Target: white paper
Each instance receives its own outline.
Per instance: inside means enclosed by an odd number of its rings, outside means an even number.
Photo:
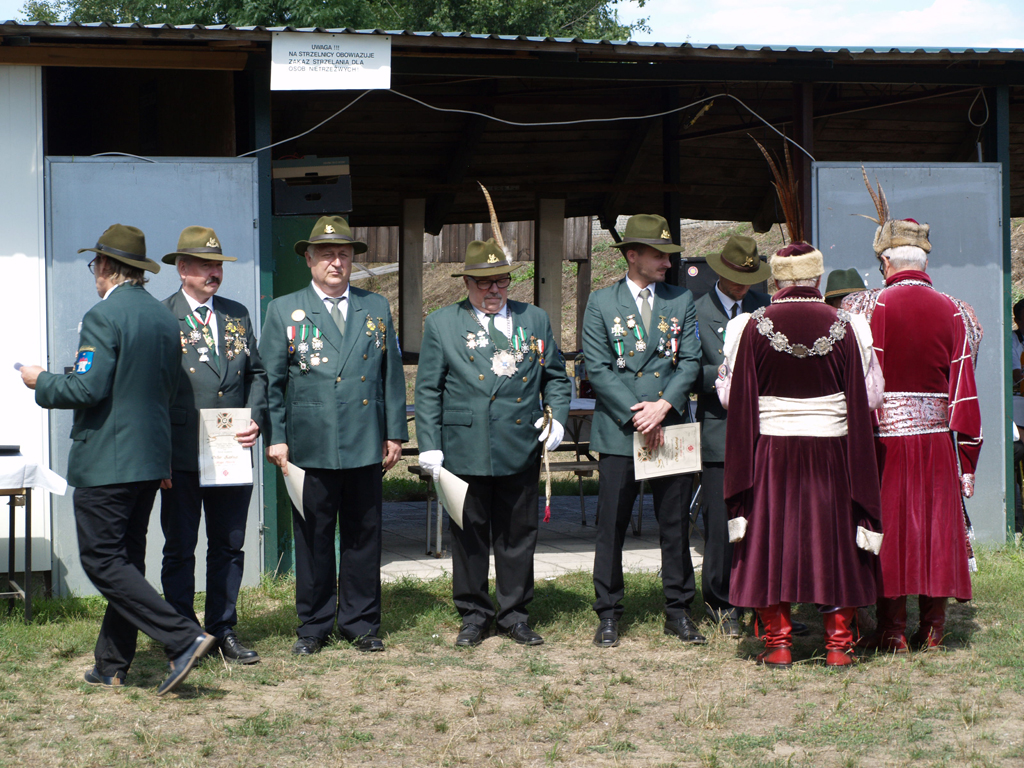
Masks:
[[[354,90],[387,89],[391,88],[391,37],[387,35],[364,35],[313,33],[274,32],[272,38],[271,90]]]
[[[304,479],[305,473],[303,469],[289,462],[287,464],[288,474],[284,476],[284,482],[289,498],[301,517],[304,519],[303,496]]]
[[[455,523],[461,528],[463,527],[462,519],[465,498],[468,490],[468,483],[464,481],[451,472],[441,467],[439,477],[435,485],[439,501]]]
[[[236,438],[236,433],[250,427],[251,411],[247,408],[199,409],[199,466],[201,487],[253,484],[251,448],[243,447]]]
[[[665,443],[651,454],[645,447],[646,438],[638,432],[634,433],[633,445],[634,453],[634,468],[636,480],[681,474],[698,472],[702,469],[699,423],[688,423],[663,428]]]

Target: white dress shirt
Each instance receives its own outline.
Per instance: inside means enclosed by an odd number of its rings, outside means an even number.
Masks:
[[[505,334],[511,344],[512,333],[511,319],[506,301],[505,305],[498,312],[494,313],[495,317],[494,324],[497,331]],[[486,331],[487,330],[489,318],[487,313],[471,304],[478,320]]]
[[[641,308],[643,300],[639,294],[643,289],[627,277],[626,283],[633,297],[635,303],[639,312],[643,310]],[[647,300],[653,316],[653,300],[657,283],[650,283],[647,287],[650,291],[651,295]]]
[[[182,293],[186,299],[193,314],[196,313],[197,308],[201,307],[206,307],[209,311],[208,315],[209,319],[208,325],[214,344],[213,352],[219,355],[219,338],[217,320],[213,307],[212,297],[203,303],[200,303],[183,290]]]
[[[736,312],[737,315],[742,313],[742,301],[736,301],[722,292],[717,281],[716,280],[715,291],[725,310],[727,318],[731,318],[735,316],[733,313],[733,306],[738,305]]]
[[[333,301],[339,298],[343,299],[337,305],[343,317],[347,322],[347,314],[348,310],[350,286],[347,286],[341,297],[330,297],[321,290],[314,281],[311,284],[314,290],[323,302],[329,314],[333,307]]]

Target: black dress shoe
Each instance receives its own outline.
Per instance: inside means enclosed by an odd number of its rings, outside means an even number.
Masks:
[[[216,643],[216,637],[204,632],[196,638],[190,646],[181,654],[169,662],[169,675],[158,687],[156,695],[161,696],[174,690],[188,675],[198,662]]]
[[[599,625],[594,637],[593,644],[598,647],[605,648],[617,647],[619,644],[619,638],[617,620],[613,618],[605,618],[600,620]]]
[[[544,641],[542,637],[530,628],[526,622],[517,622],[505,631],[506,635],[520,645],[533,646],[541,645]]]
[[[723,635],[730,638],[738,639],[742,636],[741,627],[739,620],[733,617],[727,616],[720,622],[720,630]]]
[[[220,649],[223,656],[227,661],[245,665],[258,663],[262,660],[257,652],[242,645],[233,632],[229,632],[220,639]]]
[[[483,625],[471,624],[467,624],[462,626],[455,641],[455,647],[472,647],[480,645],[487,636],[487,627]]]
[[[809,634],[809,626],[803,623],[791,619],[791,634],[794,636],[804,636]]]
[[[367,653],[372,652],[383,652],[385,648],[383,641],[378,637],[371,635],[366,635],[353,640],[352,644],[358,651]]]
[[[292,648],[292,655],[311,655],[319,653],[324,643],[319,638],[313,637],[300,637],[295,643]]]
[[[673,635],[683,642],[694,644],[702,644],[706,643],[706,638],[699,633],[691,618],[686,614],[677,619],[667,619],[664,625],[664,633],[667,635]]]
[[[85,682],[93,685],[109,688],[118,688],[124,686],[124,682],[126,678],[126,673],[120,671],[111,676],[100,675],[95,666],[92,669],[84,673],[84,678]]]

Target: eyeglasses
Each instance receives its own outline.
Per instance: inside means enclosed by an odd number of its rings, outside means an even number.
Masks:
[[[879,259],[879,271],[884,280],[886,276],[886,263],[883,259]]]
[[[95,257],[92,261],[89,262],[87,266],[90,272],[90,274],[95,275],[95,265],[99,257]]]
[[[492,280],[488,279],[480,279],[472,278],[478,288],[484,291],[488,291],[492,286],[496,286],[500,289],[506,288],[510,285],[511,279],[509,275]]]

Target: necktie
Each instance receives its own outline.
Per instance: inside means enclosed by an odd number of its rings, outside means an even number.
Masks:
[[[340,303],[345,297],[335,298],[328,297],[326,300],[332,304],[330,313],[332,318],[336,324],[342,336],[344,337],[346,321],[340,309]]]
[[[649,330],[652,312],[648,299],[651,295],[651,292],[649,288],[645,288],[640,291],[639,295],[642,300],[640,309],[645,331]]]
[[[215,368],[219,369],[219,362],[215,340],[208,324],[209,307],[204,306],[200,306],[196,308],[195,313],[199,318],[202,324],[202,336],[208,348],[210,358]]]
[[[509,349],[509,344],[508,339],[504,333],[495,328],[494,320],[495,314],[488,314],[488,318],[487,333],[494,344],[496,349],[501,350],[505,350]]]
[[[739,309],[739,305],[738,303],[734,303],[732,307],[731,314],[731,318],[733,318],[737,317]]]

